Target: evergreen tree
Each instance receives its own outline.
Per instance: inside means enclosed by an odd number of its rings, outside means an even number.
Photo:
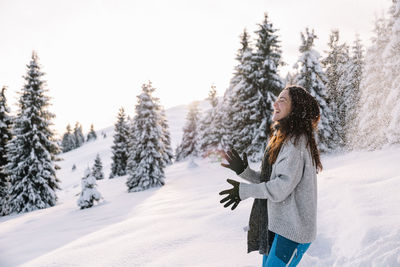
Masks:
[[[93,124],[91,124],[90,131],[87,136],[87,140],[88,142],[92,140],[96,140],[97,139],[97,135],[95,131],[94,132],[94,128]]]
[[[9,181],[8,176],[5,169],[4,169],[8,163],[6,148],[7,143],[11,140],[12,136],[11,131],[12,123],[12,119],[9,113],[10,111],[7,104],[7,100],[5,94],[6,87],[4,86],[1,91],[0,98],[0,216],[7,215],[8,213],[8,199]]]
[[[95,201],[99,202],[102,198],[101,194],[99,192],[96,187],[97,187],[96,180],[94,176],[92,174],[89,168],[88,167],[85,171],[84,176],[81,182],[82,190],[80,194],[80,196],[77,202],[78,206],[82,209],[89,208],[93,206]]]
[[[211,108],[205,112],[205,114],[201,120],[200,119],[198,134],[199,149],[203,155],[203,156],[207,156],[214,153],[218,150],[221,140],[219,128],[216,124],[217,123],[216,116],[217,108],[218,104],[218,100],[216,96],[216,89],[213,84],[209,93],[208,101],[210,102]]]
[[[355,147],[352,141],[354,135],[356,131],[358,121],[357,120],[357,114],[360,109],[360,100],[361,96],[360,91],[360,86],[363,72],[364,68],[364,53],[362,44],[360,39],[357,35],[352,48],[352,56],[349,61],[348,68],[348,74],[349,78],[348,80],[349,90],[344,91],[344,95],[345,113],[346,115],[344,121],[345,121],[344,128],[345,135],[346,145],[349,149],[353,149]]]
[[[318,138],[319,140],[318,144],[321,151],[328,151],[332,149],[330,141],[332,138],[332,131],[331,124],[332,118],[330,109],[327,103],[326,88],[327,78],[323,71],[319,60],[320,56],[318,52],[313,49],[314,41],[317,37],[312,29],[311,33],[307,27],[305,34],[301,33],[302,44],[300,46],[299,50],[301,54],[296,65],[298,69],[297,84],[305,88],[316,99],[319,104],[321,117],[319,124]]]
[[[186,123],[183,129],[183,133],[182,140],[180,144],[176,149],[176,161],[181,161],[190,156],[194,156],[195,157],[199,155],[198,150],[198,130],[199,118],[198,103],[194,101],[189,107],[189,111],[186,117]]]
[[[62,150],[63,152],[67,152],[76,148],[75,136],[72,134],[72,130],[70,125],[68,124],[66,128],[66,133],[64,133],[62,140],[61,147],[62,145]]]
[[[257,87],[264,99],[265,104],[268,104],[268,95],[275,96],[279,94],[283,87],[282,81],[278,73],[278,67],[284,64],[281,58],[280,42],[276,33],[277,31],[269,20],[267,13],[264,13],[264,21],[260,24],[258,24],[259,28],[255,33],[258,35],[255,46],[255,50],[252,56],[252,60],[255,65],[256,70],[253,74],[251,78],[255,80]]]
[[[352,82],[353,76],[351,72],[352,67],[353,63],[349,53],[349,47],[345,44],[343,54],[343,58],[346,60],[340,64],[338,69],[339,77],[336,90],[337,95],[335,100],[331,102],[330,106],[333,113],[333,127],[334,135],[335,137],[331,140],[336,140],[335,145],[336,149],[345,149],[345,146],[349,143],[347,139],[348,118],[349,114],[348,115],[349,108],[354,104],[350,102],[350,96],[353,92]]]
[[[140,140],[137,140],[137,135],[136,124],[133,118],[128,117],[128,130],[129,128],[128,139],[127,156],[128,156],[126,169],[126,173],[128,174],[134,170],[135,170],[136,166],[136,165],[139,161],[139,155],[140,155],[136,149],[136,143]]]
[[[138,102],[136,106],[136,112],[131,129],[133,129],[131,142],[129,147],[128,170],[128,179],[126,183],[128,187],[128,192],[133,192],[145,190],[152,187],[158,187],[164,185],[164,181],[165,177],[164,172],[165,163],[162,153],[164,144],[162,139],[163,133],[160,123],[158,108],[155,99],[151,96],[155,89],[150,82],[142,85],[142,92],[138,97]]]
[[[236,58],[239,64],[235,68],[234,78],[232,78],[229,90],[224,95],[223,103],[217,114],[217,118],[221,118],[222,124],[224,131],[222,137],[222,144],[224,149],[233,148],[240,153],[246,152],[250,145],[256,128],[258,128],[256,118],[253,114],[259,113],[257,112],[258,107],[259,93],[255,84],[251,76],[255,71],[255,65],[252,60],[252,50],[249,43],[249,36],[245,29],[241,37],[241,48],[238,50]]]
[[[162,140],[163,146],[162,153],[164,160],[165,165],[169,165],[172,164],[172,160],[174,156],[173,153],[171,145],[171,140],[168,123],[166,117],[164,108],[157,102],[159,101],[155,101],[157,108],[159,111],[160,122],[159,123],[161,127],[162,131]]]
[[[84,135],[83,134],[82,125],[77,122],[75,123],[74,132],[75,144],[75,148],[77,148],[81,146],[85,141]]]
[[[346,142],[345,120],[346,116],[346,106],[344,97],[345,91],[350,90],[348,70],[350,57],[349,56],[349,48],[346,43],[339,44],[339,30],[333,30],[330,36],[330,39],[328,44],[329,50],[326,57],[322,60],[327,78],[327,89],[328,103],[332,113],[332,117],[331,126],[334,134],[331,136],[330,145],[333,149],[342,148],[345,146]]]
[[[270,127],[272,123],[273,104],[277,96],[283,88],[283,83],[278,73],[278,67],[284,64],[281,59],[281,53],[278,36],[272,24],[269,20],[268,16],[265,12],[263,22],[259,24],[259,28],[256,32],[257,36],[254,53],[252,57],[252,61],[256,70],[249,77],[252,81],[257,89],[259,94],[252,118],[256,122],[253,126],[254,128],[252,142],[247,151],[249,155],[249,159],[253,161],[258,161],[262,159],[265,149],[267,145],[270,133]]]
[[[221,145],[225,150],[233,147],[234,142],[232,139],[238,129],[233,124],[234,110],[232,107],[238,99],[234,96],[234,90],[239,83],[244,82],[245,77],[244,72],[245,71],[243,59],[247,59],[247,63],[251,57],[252,53],[249,43],[249,37],[248,33],[246,29],[244,29],[242,34],[240,35],[241,45],[237,52],[235,59],[236,59],[239,64],[235,66],[233,76],[230,81],[229,87],[226,90],[224,94],[221,102],[217,104],[215,117],[221,121],[221,124],[219,128],[219,134],[221,138]],[[243,57],[245,53],[248,57]]]
[[[384,67],[385,71],[384,75],[387,85],[386,89],[387,95],[384,106],[385,112],[388,116],[390,121],[386,133],[387,139],[389,144],[400,144],[400,0],[392,0],[393,2],[389,12],[390,15],[388,29],[388,33],[390,37],[389,41],[384,52]]]
[[[112,157],[111,172],[109,177],[112,178],[116,176],[122,176],[126,174],[126,170],[128,155],[128,145],[129,131],[125,113],[124,109],[121,107],[118,114],[117,121],[114,128],[114,137],[113,146],[111,147],[112,151]]]
[[[104,179],[103,166],[99,154],[97,154],[95,160],[94,165],[92,169],[92,173],[93,177],[95,177],[96,180],[100,180]]]
[[[387,97],[387,87],[389,86],[385,78],[385,69],[381,66],[384,59],[383,53],[388,42],[388,26],[385,18],[381,17],[375,21],[374,36],[372,39],[372,45],[367,49],[365,59],[365,73],[362,78],[360,87],[361,89],[360,110],[357,119],[359,121],[355,137],[354,143],[357,148],[368,149],[372,150],[380,148],[388,141],[385,133],[389,124],[389,114],[386,113],[386,109],[382,108],[382,103],[384,103]]]
[[[59,181],[56,176],[54,160],[56,160],[55,155],[59,152],[59,148],[54,138],[54,133],[50,130],[51,120],[55,116],[47,110],[50,98],[46,96],[45,81],[41,80],[44,73],[40,70],[37,54],[33,51],[32,56],[25,78],[26,82],[20,95],[19,103],[19,107],[14,124],[13,133],[13,137],[7,146],[7,157],[9,161],[6,167],[7,172],[10,178],[11,186],[9,192],[9,198],[10,212],[25,212],[50,207],[55,205],[57,201],[55,190],[59,188]]]

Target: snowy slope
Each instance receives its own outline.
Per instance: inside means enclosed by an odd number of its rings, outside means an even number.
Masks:
[[[128,193],[125,184],[127,176],[98,181],[98,188],[105,200],[92,208],[80,211],[76,203],[80,189],[80,180],[86,167],[92,165],[98,152],[103,162],[105,175],[108,179],[111,163],[112,127],[103,130],[108,134],[105,139],[98,133],[98,140],[88,143],[76,150],[63,154],[58,175],[62,182],[58,205],[47,209],[0,218],[0,266],[187,266],[236,266],[245,267],[261,265],[261,256],[256,252],[246,254],[246,234],[242,229],[247,223],[252,201],[246,199],[234,212],[221,206],[218,192],[228,187],[225,180],[229,178],[240,179],[230,171],[209,160],[197,160],[198,167],[191,169],[189,162],[178,163],[166,168],[166,186],[137,193]],[[324,170],[319,176],[318,236],[303,259],[301,266],[400,266],[400,215],[398,190],[400,186],[400,146],[393,146],[380,151],[331,155],[323,157]],[[185,106],[165,111],[170,124],[172,138],[177,142],[186,116]],[[71,170],[73,163],[78,167],[75,171]],[[260,164],[253,164],[253,168],[258,168]]]

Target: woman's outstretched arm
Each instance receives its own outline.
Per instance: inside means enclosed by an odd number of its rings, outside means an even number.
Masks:
[[[243,200],[250,197],[261,199],[267,199],[273,202],[280,202],[286,199],[293,191],[296,186],[300,181],[303,174],[304,166],[305,143],[301,142],[296,147],[290,140],[283,148],[278,157],[275,168],[275,177],[271,177],[271,181],[255,184],[240,183],[239,190],[240,199]]]

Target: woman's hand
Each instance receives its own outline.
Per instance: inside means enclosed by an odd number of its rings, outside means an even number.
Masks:
[[[227,152],[226,154],[224,151],[224,157],[228,162],[230,164],[221,163],[221,166],[228,168],[236,172],[237,176],[238,175],[244,171],[247,167],[248,166],[248,162],[246,153],[243,153],[243,160],[241,159],[239,155],[235,149],[231,149],[233,150]]]
[[[220,203],[223,203],[228,201],[228,200],[230,201],[223,206],[226,208],[232,204],[231,210],[233,210],[237,207],[241,200],[239,196],[239,187],[240,183],[234,180],[228,179],[227,178],[227,182],[234,186],[233,187],[232,189],[225,190],[220,192],[219,195],[229,194],[228,195],[228,196],[221,200]]]

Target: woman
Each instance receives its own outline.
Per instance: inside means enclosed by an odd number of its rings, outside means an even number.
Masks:
[[[235,150],[228,151],[225,157],[229,164],[220,164],[235,171],[238,175],[251,183],[240,183],[230,179],[226,180],[235,187],[231,189],[222,191],[220,195],[229,194],[220,203],[228,202],[223,207],[232,205],[232,211],[241,201],[251,197],[255,199],[249,224],[249,232],[253,231],[258,234],[257,244],[263,255],[263,267],[296,266],[316,236],[317,188],[316,174],[322,167],[315,138],[320,114],[318,103],[306,90],[298,86],[289,86],[282,90],[273,106],[274,110],[272,120],[274,121],[273,132],[264,155],[261,172],[257,172],[249,168],[246,154],[241,158]],[[248,247],[249,252],[256,249]],[[263,200],[264,205],[258,201]]]

